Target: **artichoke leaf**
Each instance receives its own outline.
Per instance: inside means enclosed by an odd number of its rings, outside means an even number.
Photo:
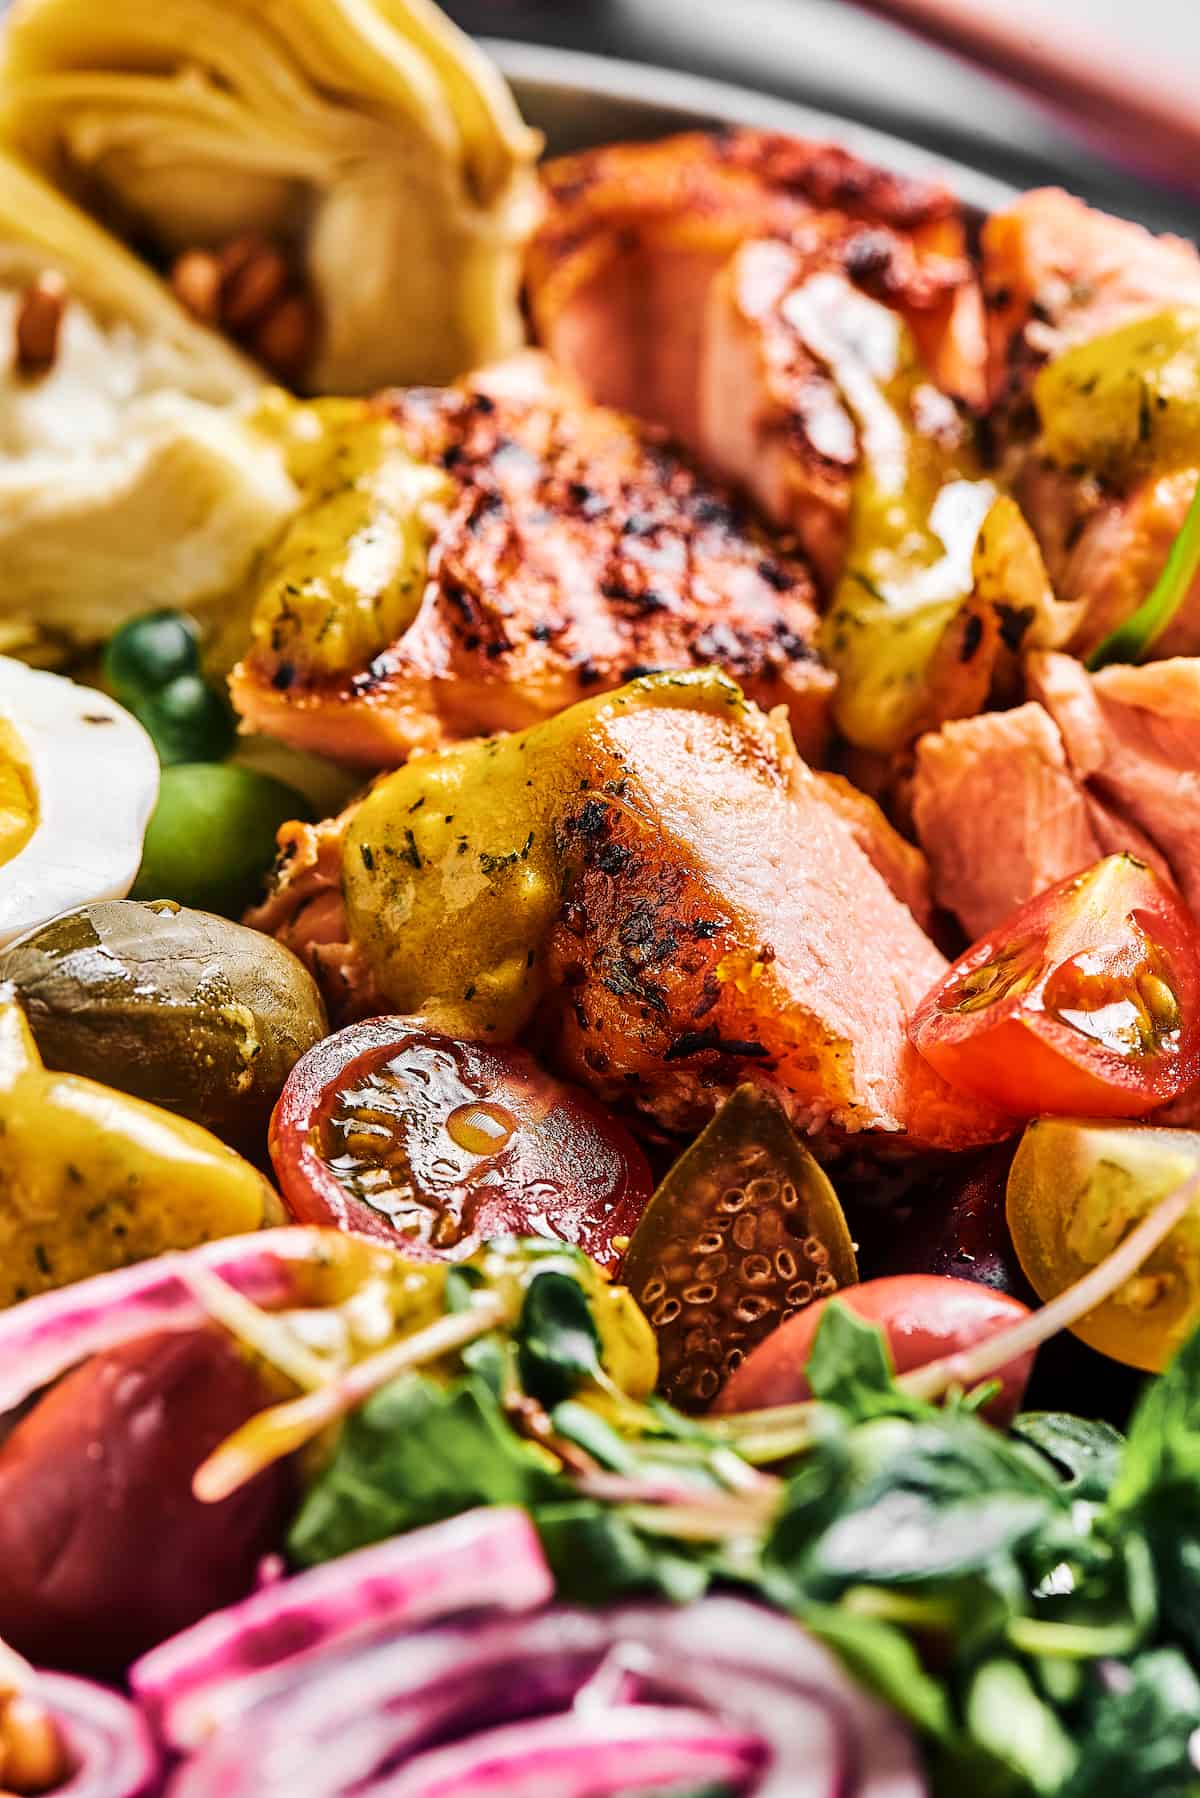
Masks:
[[[0,543],[5,579],[0,601],[0,643],[25,659],[51,664],[99,643],[134,613],[164,605],[205,613],[240,596],[254,560],[291,515],[298,499],[281,447],[252,425],[248,410],[259,394],[258,374],[219,335],[198,325],[177,303],[168,289],[115,239],[32,170],[0,151],[0,333],[16,350],[24,308],[53,275],[52,355],[30,372],[13,351],[0,361]]]
[[[308,391],[362,393],[389,383],[440,382],[516,348],[523,336],[517,298],[522,250],[537,216],[536,135],[524,127],[503,81],[481,53],[426,0],[114,0],[99,9],[83,0],[26,0],[10,21],[0,79],[0,132],[48,177],[120,231],[168,259],[188,249],[218,250],[252,232],[283,252],[311,303],[312,335],[298,384]]]
[[[150,359],[153,384],[170,387],[209,403],[228,404],[254,396],[260,380],[252,366],[216,333],[197,323],[176,301],[167,288],[117,240],[17,158],[0,151],[0,291],[17,292],[48,271],[59,274],[102,331],[115,330],[141,340]]]

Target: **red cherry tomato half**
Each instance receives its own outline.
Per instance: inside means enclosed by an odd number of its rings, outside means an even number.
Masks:
[[[722,1413],[749,1411],[802,1401],[812,1396],[805,1372],[815,1336],[827,1305],[837,1300],[884,1331],[896,1371],[902,1373],[953,1354],[1016,1324],[1030,1312],[1020,1301],[975,1283],[936,1275],[894,1275],[852,1286],[813,1304],[786,1322],[757,1347],[726,1383],[712,1410]],[[1006,1425],[1019,1409],[1035,1356],[1029,1351],[996,1374],[1002,1389],[986,1410],[990,1421]]]
[[[424,1029],[410,1019],[392,1017],[354,1025],[322,1041],[295,1064],[271,1119],[270,1151],[286,1206],[297,1221],[338,1226],[383,1240],[419,1258],[462,1259],[489,1238],[512,1234],[553,1236],[582,1248],[606,1269],[614,1267],[652,1192],[651,1170],[635,1141],[593,1098],[552,1078],[523,1050],[460,1042]]]
[[[1113,855],[1029,901],[957,960],[918,1008],[909,1030],[917,1050],[950,1083],[1021,1118],[1052,1114],[1127,1117],[1139,1116],[1179,1096],[1200,1075],[1200,931],[1177,891],[1131,855]]]

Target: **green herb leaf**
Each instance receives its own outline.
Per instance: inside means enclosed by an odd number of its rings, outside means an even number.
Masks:
[[[310,1488],[289,1534],[289,1554],[302,1565],[320,1562],[397,1533],[454,1515],[479,1504],[516,1504],[532,1508],[561,1496],[567,1489],[542,1453],[511,1430],[489,1385],[472,1375],[444,1387],[423,1376],[410,1375],[384,1388],[345,1421],[335,1458]]]
[[[1136,662],[1143,659],[1178,613],[1200,569],[1200,486],[1199,482],[1183,524],[1173,543],[1163,570],[1147,598],[1135,612],[1104,639],[1088,658],[1087,667],[1094,672],[1114,662]]]
[[[847,1305],[835,1299],[827,1305],[815,1335],[805,1371],[813,1393],[819,1398],[836,1405],[856,1418],[869,1418],[883,1412],[894,1415],[905,1407],[894,1383],[894,1372],[883,1333],[875,1326],[860,1319]]]
[[[1066,1487],[1075,1499],[1106,1501],[1115,1483],[1126,1441],[1109,1423],[1083,1419],[1067,1413],[1024,1413],[1014,1421],[1014,1434],[1039,1450],[1067,1474]]]
[[[602,1377],[600,1337],[584,1289],[571,1275],[553,1268],[537,1272],[527,1287],[516,1332],[521,1378],[527,1392],[549,1406],[569,1396],[584,1381]]]
[[[1079,1766],[1072,1779],[1060,1788],[1056,1798],[1128,1798],[1139,1793],[1151,1798],[1198,1798],[1200,1774],[1190,1746],[1200,1723],[1200,1681],[1182,1653],[1172,1647],[1144,1652],[1130,1663],[1102,1662],[1090,1676],[1088,1696],[1076,1720],[1076,1737],[1080,1750]]]
[[[806,1606],[801,1614],[804,1625],[829,1645],[855,1677],[903,1715],[925,1734],[936,1739],[948,1739],[954,1734],[955,1722],[945,1687],[925,1669],[907,1636],[894,1625],[873,1617],[861,1615],[843,1607],[815,1604]]]
[[[1053,1708],[1038,1695],[1027,1672],[1013,1659],[992,1659],[980,1666],[973,1676],[967,1693],[966,1718],[971,1737],[994,1757],[1020,1775],[1034,1792],[1048,1794],[1061,1792],[1066,1781],[1074,1777],[1079,1754]]]

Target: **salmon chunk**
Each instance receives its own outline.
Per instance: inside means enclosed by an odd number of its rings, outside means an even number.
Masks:
[[[1058,728],[1042,705],[1031,702],[1010,710],[947,723],[918,741],[912,793],[913,822],[930,865],[937,902],[956,915],[969,939],[980,937],[1015,908],[1060,879],[1093,863],[1102,854],[1082,789],[1072,773]]]
[[[630,417],[587,402],[572,379],[532,352],[445,389],[399,392],[379,402],[399,435],[392,457],[412,465],[372,476],[379,512],[361,533],[352,598],[361,610],[361,581],[373,581],[379,552],[401,530],[422,528],[427,544],[407,582],[415,593],[410,614],[329,666],[329,618],[323,604],[307,637],[294,630],[295,592],[309,581],[310,534],[301,525],[292,565],[286,544],[255,620],[255,643],[230,682],[235,706],[250,728],[345,762],[378,769],[464,737],[526,727],[586,696],[655,670],[717,665],[765,706],[784,705],[806,755],[820,757],[834,681],[815,648],[814,586],[805,562],[773,545],[740,506]],[[439,485],[412,499],[413,471],[435,471]]]
[[[1068,647],[1085,657],[1137,608],[1157,579],[1196,489],[1200,449],[1120,471],[1074,455],[1061,464],[1046,456],[1031,399],[1038,371],[1061,355],[1135,322],[1181,307],[1200,307],[1200,256],[1193,245],[1175,237],[1157,237],[1139,225],[1100,213],[1060,190],[1037,190],[987,220],[982,237],[983,284],[988,323],[988,387],[1007,477],[1041,544],[1058,600],[1080,606],[1081,618]],[[1200,652],[1200,580],[1153,649],[1157,657],[1189,656]]]
[[[1174,879],[1193,910],[1200,916],[1200,658],[1177,658],[1143,666],[1113,665],[1090,677],[1074,659],[1059,655],[1031,656],[1028,682],[1059,728],[1076,780],[1120,823],[1131,839],[1124,845],[1143,855]]]
[[[1200,257],[1192,244],[1174,236],[1157,236],[1142,226],[1096,210],[1061,189],[1036,189],[1022,194],[1008,209],[992,214],[984,224],[981,243],[984,298],[987,318],[989,398],[993,404],[1025,399],[1037,368],[1071,346],[1091,340],[1133,320],[1179,304],[1200,305]]]
[[[421,1015],[449,1034],[531,1042],[557,1070],[671,1130],[694,1129],[741,1080],[761,1081],[780,1094],[800,1128],[905,1149],[949,1149],[1005,1136],[1010,1124],[948,1087],[910,1046],[907,1019],[947,964],[860,843],[884,834],[799,757],[782,710],[769,717],[719,675],[652,677],[581,704],[521,734],[428,755],[385,777],[345,817],[318,828],[287,826],[273,894],[251,921],[275,932],[312,966],[337,1017],[380,1008]]]
[[[935,899],[958,917],[969,937],[980,936],[1020,903],[1112,852],[1135,854],[1177,885],[1200,916],[1200,660],[1185,657],[1138,667],[1114,665],[1092,676],[1071,656],[1041,652],[1027,660],[1027,687],[1033,698],[1014,710],[951,723],[919,740],[912,796],[914,825],[931,867]]]

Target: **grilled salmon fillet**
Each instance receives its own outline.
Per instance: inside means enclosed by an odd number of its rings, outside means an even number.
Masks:
[[[990,217],[983,230],[981,251],[988,338],[988,385],[994,423],[1004,446],[1004,470],[1041,543],[1058,599],[1087,602],[1069,647],[1085,656],[1140,604],[1157,578],[1195,490],[1200,456],[1114,480],[1111,471],[1078,463],[1058,467],[1043,456],[1031,397],[1034,378],[1054,358],[1130,323],[1178,307],[1200,307],[1200,256],[1193,245],[1092,209],[1063,191],[1051,189],[1026,193],[1009,208]],[[1200,588],[1199,582],[1154,649],[1166,658],[1200,652]]]
[[[315,968],[335,1014],[382,1007],[422,1015],[452,1034],[531,1039],[550,1063],[606,1098],[681,1131],[700,1124],[739,1080],[761,1080],[780,1092],[799,1126],[916,1149],[948,1149],[1005,1136],[1011,1126],[948,1087],[911,1049],[906,1020],[947,964],[860,845],[863,836],[888,837],[864,823],[865,797],[848,823],[845,800],[799,758],[782,710],[768,717],[719,675],[650,678],[578,706],[520,735],[420,758],[382,779],[350,813],[326,827],[287,826],[274,893],[250,921],[272,930]]]
[[[830,372],[779,312],[786,290],[818,272],[836,276],[903,316],[931,375],[945,389],[975,400],[982,394],[983,346],[981,311],[960,209],[947,189],[886,174],[833,147],[744,130],[711,135],[691,133],[649,144],[618,144],[551,162],[544,171],[549,204],[526,265],[530,309],[536,337],[600,399],[662,423],[716,472],[743,485],[776,524],[795,532],[828,582],[838,573],[857,454],[857,432]]]
[[[552,161],[543,170],[548,206],[527,258],[527,287],[536,336],[558,360],[581,376],[594,396],[665,424],[684,441],[695,441],[699,424],[695,401],[711,283],[740,245],[763,237],[789,242],[903,312],[915,329],[934,376],[952,390],[964,379],[974,388],[980,372],[979,316],[961,208],[947,188],[873,168],[839,147],[751,130],[685,134],[647,144],[619,143]]]
[[[320,644],[279,628],[281,593],[306,580],[305,542],[271,585],[272,612],[230,682],[235,706],[248,727],[346,762],[379,769],[463,737],[525,727],[583,698],[652,670],[718,665],[766,707],[783,704],[806,755],[820,756],[833,680],[816,651],[813,584],[805,563],[770,542],[738,505],[650,432],[622,414],[587,402],[575,382],[532,351],[447,389],[398,392],[380,399],[404,451],[419,468],[439,471],[440,490],[423,491],[419,502],[428,544],[412,615],[392,640],[369,642],[361,655],[331,669],[320,660]],[[375,536],[397,528],[385,498]],[[364,581],[375,577],[371,543],[360,560]]]

